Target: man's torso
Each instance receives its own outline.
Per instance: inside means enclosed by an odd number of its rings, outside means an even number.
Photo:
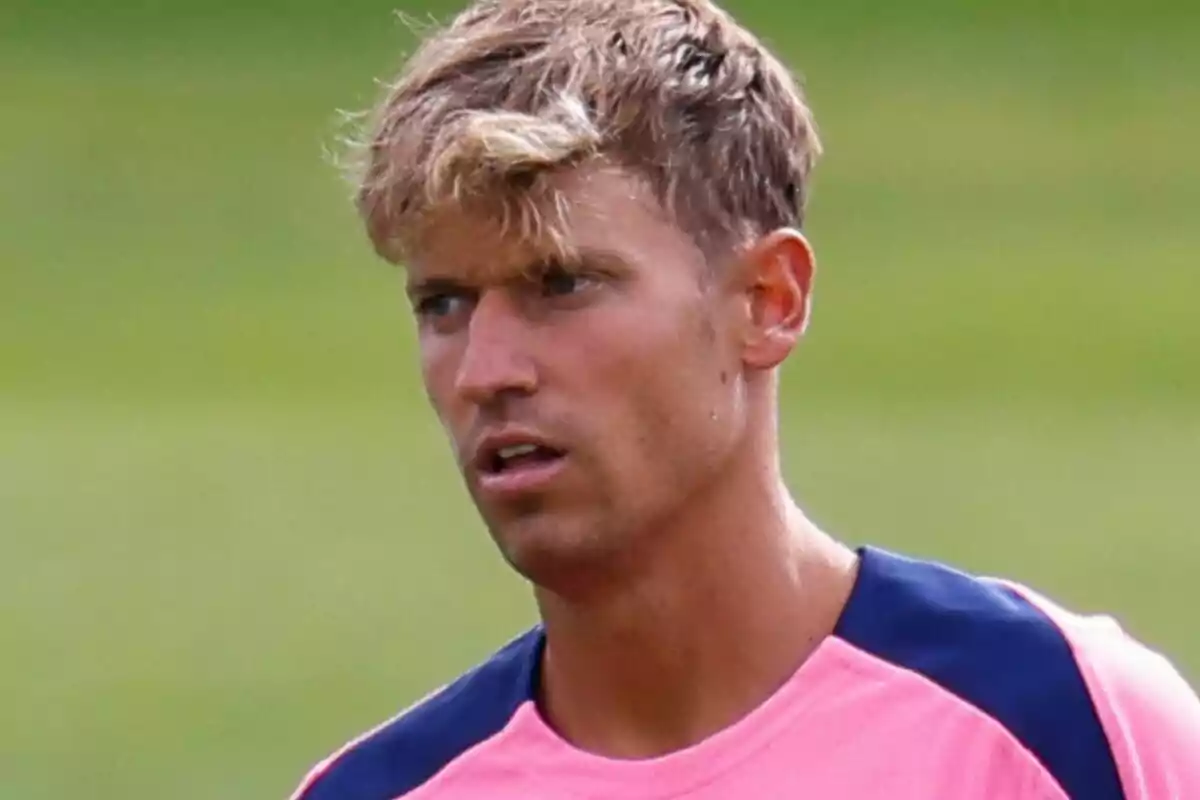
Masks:
[[[539,628],[512,642],[489,661],[318,765],[295,795],[296,800],[634,800],[820,797],[961,800],[1004,798],[1038,800],[1152,798],[1153,782],[1175,779],[1152,774],[1130,746],[1131,726],[1150,729],[1160,721],[1142,713],[1138,701],[1122,705],[1121,694],[1145,672],[1150,685],[1183,686],[1168,664],[1125,637],[1112,622],[1070,616],[1022,587],[973,577],[936,565],[865,547],[857,583],[835,631],[777,693],[734,725],[685,751],[646,761],[617,761],[582,752],[558,737],[542,720],[533,700],[543,639]],[[1105,671],[1113,653],[1122,664],[1119,676]],[[1200,766],[1179,780],[1200,781]],[[1184,688],[1184,702],[1196,701]]]

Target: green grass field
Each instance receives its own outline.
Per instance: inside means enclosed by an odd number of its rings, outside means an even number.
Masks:
[[[417,384],[411,331],[396,272],[370,258],[335,172],[322,158],[341,108],[362,108],[407,41],[382,0],[321,3],[93,4],[12,0],[0,14],[0,565],[1,800],[283,798],[313,760],[488,653],[533,618],[525,588],[506,572],[483,535]],[[787,372],[785,421],[789,479],[816,520],[853,543],[870,542],[1025,581],[1080,610],[1109,611],[1200,679],[1195,609],[1200,608],[1200,313],[1196,309],[1200,195],[1200,13],[1163,2],[1135,13],[1114,3],[1087,16],[1024,1],[984,14],[941,0],[905,4],[903,12],[862,0],[819,13],[789,12],[764,1],[737,3],[806,74],[828,151],[817,181],[810,230],[820,261],[814,329]]]

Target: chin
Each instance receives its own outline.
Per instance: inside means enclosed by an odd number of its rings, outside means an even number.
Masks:
[[[618,561],[621,548],[609,527],[585,523],[581,520],[572,520],[558,514],[537,514],[490,526],[491,532],[504,558],[513,569],[533,584],[554,591],[566,592],[574,587],[593,582],[600,576],[610,573]]]

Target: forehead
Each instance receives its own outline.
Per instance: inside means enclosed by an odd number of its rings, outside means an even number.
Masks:
[[[474,283],[501,281],[517,276],[530,267],[549,260],[612,261],[635,267],[683,268],[702,269],[706,259],[691,237],[670,219],[645,182],[618,168],[592,165],[579,167],[549,177],[548,190],[535,201],[532,197],[517,198],[507,214],[470,212],[462,208],[447,209],[431,219],[407,264],[410,280],[445,279]],[[512,213],[525,203],[527,214]],[[526,223],[535,217],[541,223],[535,227]]]

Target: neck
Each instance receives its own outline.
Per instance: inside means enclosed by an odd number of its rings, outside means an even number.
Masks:
[[[749,472],[742,482],[732,478],[706,490],[702,500],[653,536],[655,552],[639,554],[640,567],[626,581],[583,597],[567,597],[539,589],[537,599],[548,638],[540,686],[542,714],[562,737],[584,750],[616,758],[649,758],[690,746],[740,719],[781,687],[833,629],[852,585],[856,561],[852,552],[816,529],[797,508],[777,474],[763,476]]]

